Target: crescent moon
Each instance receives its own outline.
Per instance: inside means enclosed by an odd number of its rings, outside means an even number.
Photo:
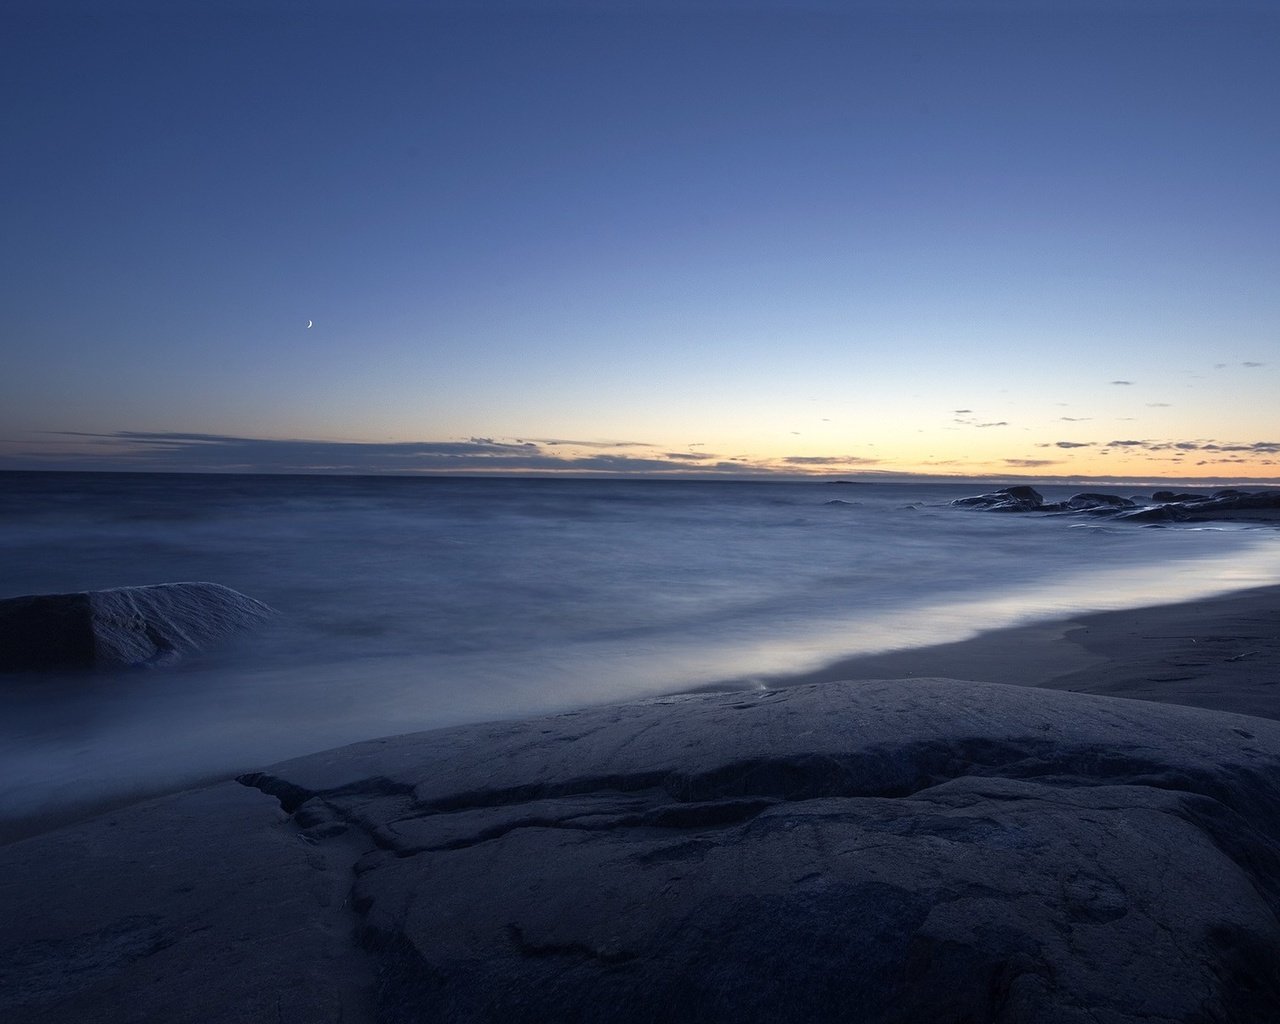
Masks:
[[[308,320],[307,327],[308,329],[312,328],[313,324],[313,320]]]

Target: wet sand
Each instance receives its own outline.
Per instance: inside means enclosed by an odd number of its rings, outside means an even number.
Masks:
[[[937,676],[1038,687],[1161,702],[1280,719],[1280,588],[1274,585],[1191,602],[1093,614],[991,631],[965,641],[845,660],[809,674],[770,681],[773,686],[829,681],[929,677]]]
[[[811,673],[768,679],[766,685],[776,687],[851,680],[930,678],[937,677],[1054,689],[1191,706],[1280,720],[1280,585],[1246,590],[1216,598],[1129,610],[1100,612],[987,632],[965,641],[843,660]],[[189,782],[180,787],[164,786],[46,814],[0,821],[0,846],[194,784]],[[738,685],[713,685],[701,691],[739,690]]]

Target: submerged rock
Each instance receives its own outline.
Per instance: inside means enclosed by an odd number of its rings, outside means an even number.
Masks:
[[[0,600],[0,671],[33,671],[82,668],[112,668],[163,663],[204,647],[235,632],[261,622],[272,614],[270,607],[225,586],[202,582],[186,582],[54,595],[34,595]]]
[[[1121,512],[1115,518],[1133,522],[1154,523],[1183,522],[1190,518],[1183,506],[1175,503],[1165,504],[1138,508]]]

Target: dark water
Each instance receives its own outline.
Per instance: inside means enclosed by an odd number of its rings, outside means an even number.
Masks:
[[[220,582],[268,603],[281,613],[272,627],[167,670],[0,680],[0,819],[135,791],[160,789],[371,736],[639,697],[731,679],[743,683],[813,669],[844,656],[962,638],[984,628],[1074,611],[1173,601],[1280,580],[1280,532],[1268,529],[1153,529],[1072,518],[1011,516],[954,510],[945,503],[976,488],[956,485],[138,475],[112,474],[0,474],[0,597],[187,580]],[[1071,489],[1041,488],[1050,499]]]

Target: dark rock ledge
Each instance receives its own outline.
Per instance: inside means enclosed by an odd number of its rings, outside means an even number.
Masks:
[[[0,672],[108,668],[167,663],[259,623],[273,614],[269,607],[230,588],[208,582],[187,582],[52,595],[33,595],[0,600]]]
[[[1280,992],[1280,722],[1058,691],[928,679],[815,685],[775,691],[668,698],[523,722],[464,727],[355,745],[243,776],[244,788],[228,784],[146,805],[0,849],[8,915],[0,941],[0,1014],[6,1021],[270,1020],[720,1022],[1275,1022]],[[82,894],[117,879],[96,902]]]
[[[1208,521],[1222,519],[1252,519],[1280,522],[1280,490],[1249,492],[1230,489],[1201,494],[1182,492],[1156,491],[1150,499],[1089,492],[1077,494],[1062,502],[1045,502],[1043,496],[1031,486],[1019,485],[987,493],[953,500],[952,506],[1000,512],[1074,513],[1140,522]]]

